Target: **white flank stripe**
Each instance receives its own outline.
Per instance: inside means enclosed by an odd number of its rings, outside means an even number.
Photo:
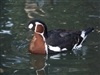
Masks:
[[[87,36],[85,35],[85,31],[82,31],[81,36],[83,39],[79,45],[77,46],[78,43],[75,44],[73,48],[74,49],[78,49],[82,47],[82,44],[84,40],[85,40]],[[78,42],[79,42],[79,41],[78,40]]]
[[[56,52],[60,52],[61,51],[60,47],[56,46],[57,47],[52,47],[54,46],[49,45],[49,49]]]
[[[75,44],[73,48],[74,49],[76,49],[77,44]]]
[[[87,36],[85,36],[80,44],[82,44],[84,40],[85,40]]]
[[[61,50],[64,51],[68,49],[64,48]]]
[[[85,31],[82,31],[81,33],[81,37],[84,38],[85,36]]]

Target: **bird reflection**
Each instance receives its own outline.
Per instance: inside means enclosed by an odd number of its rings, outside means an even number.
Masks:
[[[39,75],[46,75],[45,72],[45,68],[47,64],[46,63],[46,55],[43,55],[31,54],[31,62],[32,66],[36,69],[36,74]]]
[[[85,54],[86,56],[87,48],[85,51],[85,47],[82,51],[78,50],[76,50],[73,52],[74,51],[69,51],[66,53],[60,53],[56,54],[44,55],[35,54],[31,54],[31,58],[30,56],[31,60],[31,62],[32,68],[33,66],[36,71],[36,74],[39,75],[47,75],[47,74],[51,72],[49,71],[57,72],[62,71],[62,70],[67,73],[72,72],[76,71],[74,72],[82,71],[80,72],[88,71],[88,68],[83,68],[85,67],[81,68],[81,66],[78,66],[82,64],[86,65],[86,66],[88,65],[83,63],[85,62],[82,61],[86,61],[84,57]],[[76,67],[72,65],[72,64],[76,65]],[[62,68],[66,68],[66,72],[65,69]],[[53,63],[50,62],[53,61]],[[56,66],[55,64],[56,62]],[[52,67],[52,71],[51,69]]]

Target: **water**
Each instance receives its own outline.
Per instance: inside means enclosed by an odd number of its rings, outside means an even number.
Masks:
[[[100,45],[100,1],[98,0],[81,0],[77,1],[73,0],[27,0],[2,0],[0,3],[0,51],[0,71],[1,75],[98,75],[100,74],[99,70],[100,71]],[[79,50],[69,51],[65,53],[63,53],[52,55],[34,55],[36,54],[31,55],[28,51],[28,49],[29,43],[32,37],[32,32],[26,30],[25,27],[30,19],[38,19],[42,20],[47,24],[48,30],[52,29],[63,28],[67,30],[72,30],[70,29],[76,30],[80,30],[84,29],[88,27],[94,27],[95,29],[88,37],[82,48],[82,50]]]

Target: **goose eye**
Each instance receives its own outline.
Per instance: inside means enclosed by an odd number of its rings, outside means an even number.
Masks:
[[[33,24],[29,24],[28,28],[31,29],[33,28]]]

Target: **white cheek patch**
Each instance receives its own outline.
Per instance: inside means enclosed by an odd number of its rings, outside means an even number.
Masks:
[[[31,29],[32,29],[33,25],[34,24],[29,24],[28,28]]]

